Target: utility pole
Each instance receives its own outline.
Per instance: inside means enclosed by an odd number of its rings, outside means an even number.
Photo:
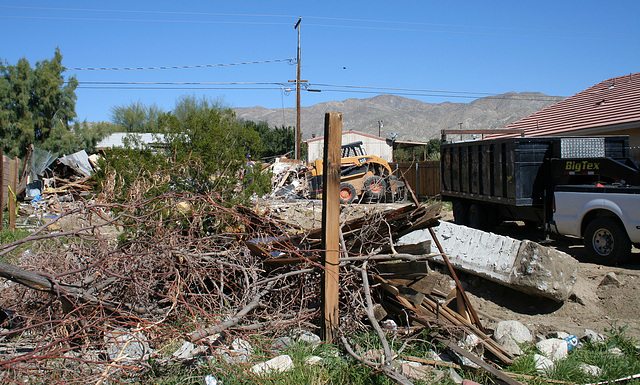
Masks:
[[[301,131],[301,118],[300,91],[301,59],[300,34],[300,29],[301,17],[300,17],[294,28],[298,33],[297,56],[297,65],[296,88],[296,134],[295,155],[295,159],[300,160]]]

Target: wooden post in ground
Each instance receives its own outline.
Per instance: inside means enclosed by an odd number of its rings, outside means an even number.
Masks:
[[[16,209],[17,201],[16,196],[18,172],[18,159],[16,156],[10,163],[9,184],[10,190],[8,194],[8,200],[9,222],[9,227],[11,231],[15,231],[16,219]]]
[[[322,246],[325,251],[323,260],[324,270],[323,303],[323,339],[327,342],[332,342],[337,338],[339,299],[339,252],[340,244],[339,237],[340,223],[339,219],[340,213],[340,202],[339,198],[340,188],[340,171],[342,128],[342,113],[325,113],[325,119],[323,177]]]
[[[0,231],[2,231],[3,225],[4,200],[4,157],[2,148],[0,145]]]

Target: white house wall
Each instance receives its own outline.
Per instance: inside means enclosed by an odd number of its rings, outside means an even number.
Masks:
[[[342,136],[342,145],[359,141],[363,141],[363,146],[367,154],[376,155],[389,162],[392,162],[392,147],[387,144],[385,139],[364,135],[354,132],[345,132]],[[319,139],[308,141],[308,146],[309,162],[313,162],[317,159],[323,158],[324,142],[324,138],[319,138]]]

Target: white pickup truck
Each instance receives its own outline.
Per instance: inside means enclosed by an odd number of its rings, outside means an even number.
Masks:
[[[589,258],[599,263],[610,265],[622,263],[630,257],[632,245],[640,246],[640,188],[608,185],[567,185],[556,187],[554,194],[553,219],[551,223],[551,230],[559,234],[583,238],[586,251]]]

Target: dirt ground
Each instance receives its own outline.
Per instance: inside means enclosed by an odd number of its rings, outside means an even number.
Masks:
[[[580,336],[584,335],[585,328],[604,334],[607,329],[626,327],[626,334],[640,340],[640,251],[634,248],[632,257],[628,263],[618,267],[604,266],[591,263],[587,260],[583,245],[580,240],[557,236],[548,242],[540,242],[567,253],[579,261],[578,276],[569,300],[561,304],[523,294],[480,279],[469,279],[469,292],[473,304],[481,311],[502,320],[515,319],[542,333],[549,331],[560,330]],[[532,233],[516,222],[507,222],[498,227],[495,232],[504,235],[519,239],[529,239],[533,241],[541,241],[544,236],[541,231]]]
[[[559,303],[544,298],[527,295],[484,279],[467,274],[461,274],[460,278],[474,307],[488,327],[499,320],[517,320],[526,325],[537,334],[543,335],[553,331],[564,331],[582,337],[586,328],[604,334],[608,329],[626,327],[626,334],[640,340],[640,250],[634,249],[630,263],[617,267],[602,266],[588,262],[582,245],[579,240],[558,237],[544,243],[567,253],[579,261],[578,277],[573,290],[573,294],[567,302]],[[319,227],[321,223],[321,201],[303,201],[271,205],[271,212],[277,217],[305,228]],[[526,230],[523,225],[516,222],[507,222],[498,227],[494,232],[519,239],[527,239],[540,242],[543,238],[542,232]],[[343,218],[358,217],[364,213],[381,208],[396,208],[400,206],[371,205],[350,205],[343,209]],[[454,220],[451,212],[443,211],[441,220]]]

